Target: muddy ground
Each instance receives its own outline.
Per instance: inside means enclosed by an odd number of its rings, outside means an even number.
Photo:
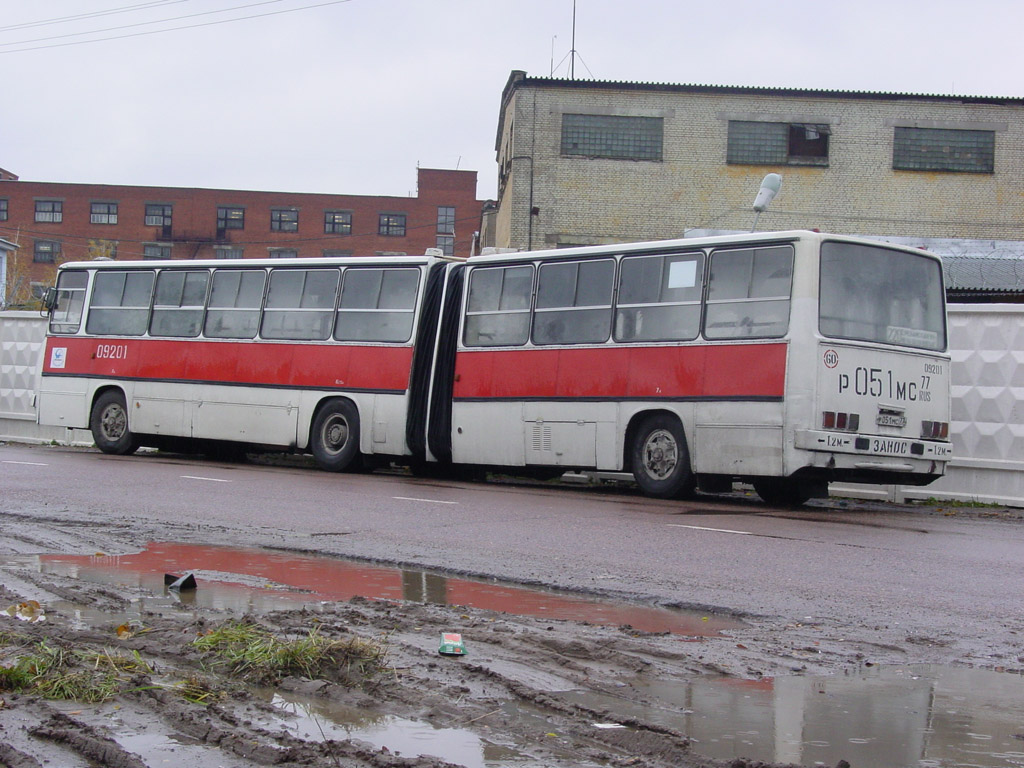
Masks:
[[[36,599],[46,620],[34,622],[0,614],[0,655],[6,668],[44,648],[100,652],[87,657],[70,656],[71,669],[98,668],[103,657],[136,659],[116,672],[115,692],[100,702],[51,698],[7,680],[0,693],[0,765],[20,768],[30,766],[137,766],[182,765],[200,768],[270,765],[365,766],[632,766],[669,767],[764,765],[741,757],[723,762],[700,756],[700,748],[656,714],[677,705],[662,701],[641,681],[657,681],[667,688],[710,673],[751,682],[781,674],[829,672],[906,657],[909,647],[918,661],[949,661],[940,638],[858,639],[850,628],[784,624],[770,617],[745,617],[742,627],[704,638],[571,621],[513,615],[457,606],[363,599],[307,605],[250,616],[250,621],[279,638],[304,637],[313,628],[325,639],[369,641],[385,654],[381,667],[368,670],[344,664],[329,665],[312,676],[289,674],[257,684],[204,656],[192,641],[240,618],[239,613],[187,604],[142,611],[127,625],[124,616],[151,595],[141,587],[117,583],[91,583],[68,573],[46,572],[31,555],[54,553],[118,555],[136,552],[153,540],[256,547],[267,544],[260,531],[161,523],[158,528],[130,514],[113,519],[64,510],[4,510],[0,497],[0,609]],[[435,729],[423,755],[359,737],[375,721],[426,724]],[[456,630],[465,638],[469,654],[459,657],[438,654],[440,633]],[[600,703],[611,699],[623,705],[609,708]],[[351,732],[338,729],[338,721],[350,723]],[[464,744],[466,758],[453,745]]]

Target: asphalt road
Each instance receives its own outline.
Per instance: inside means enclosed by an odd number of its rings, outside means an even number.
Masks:
[[[770,509],[752,497],[703,497],[688,503],[646,499],[630,491],[424,480],[396,474],[334,475],[303,466],[217,463],[156,453],[117,458],[86,449],[0,444],[0,511],[38,515],[71,513],[194,524],[243,545],[278,542],[289,547],[522,582],[598,591],[800,622],[894,629],[900,637],[967,638],[976,657],[992,647],[998,660],[1024,636],[1024,525],[1019,516],[874,504],[812,506],[799,511]]]

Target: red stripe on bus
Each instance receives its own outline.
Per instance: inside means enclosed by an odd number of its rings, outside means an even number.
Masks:
[[[180,381],[290,387],[362,389],[404,391],[408,388],[413,349],[409,347],[226,341],[133,339],[103,339],[92,337],[52,337],[47,339],[47,352],[44,359],[44,373],[56,375]],[[54,368],[54,348],[64,348],[63,367]]]
[[[764,344],[702,345],[670,347],[618,347],[460,351],[456,364],[455,399],[584,398],[707,398],[783,397],[784,393],[788,344],[783,343]]]

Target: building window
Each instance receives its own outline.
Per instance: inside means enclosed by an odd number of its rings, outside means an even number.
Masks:
[[[406,236],[406,214],[382,213],[379,216],[378,234],[382,236]]]
[[[144,224],[147,226],[170,227],[172,223],[172,206],[163,204],[146,204]]]
[[[116,225],[118,221],[118,203],[96,202],[90,203],[90,224],[99,224]]]
[[[577,114],[564,114],[562,118],[561,155],[624,159],[661,161],[663,154],[663,119],[659,117],[643,117]]]
[[[171,259],[171,245],[155,244],[143,244],[143,259],[149,260],[154,259]]]
[[[326,258],[345,258],[353,256],[353,250],[324,249],[322,252],[322,256]]]
[[[39,200],[35,202],[35,222],[56,223],[62,222],[62,201],[55,201]]]
[[[231,247],[215,246],[214,249],[215,258],[220,259],[239,259],[244,258],[244,249],[240,247]]]
[[[298,229],[298,221],[299,213],[297,209],[271,209],[271,231],[296,232]]]
[[[61,245],[60,241],[40,240],[34,241],[33,261],[37,263],[56,263],[57,260],[61,253]]]
[[[324,226],[324,230],[325,234],[350,235],[352,227],[352,213],[349,211],[325,211]]]
[[[442,235],[454,235],[455,231],[455,208],[451,206],[439,206],[437,210],[437,234]]]
[[[219,206],[217,209],[217,228],[218,232],[223,232],[227,230],[240,230],[244,229],[245,209],[240,207]]]
[[[445,256],[450,257],[454,255],[455,239],[453,235],[442,235],[438,234],[436,238],[436,247],[441,250]]]
[[[826,124],[792,123],[749,121],[728,121],[727,164],[765,165],[811,165],[828,166],[830,126]]]
[[[268,251],[268,258],[298,258],[298,251],[294,249],[274,248],[270,248]]]
[[[995,135],[993,131],[973,130],[895,127],[893,150],[893,169],[905,170],[987,173],[994,173]]]
[[[8,206],[9,204],[7,199],[0,199],[0,221],[4,221],[8,220]]]

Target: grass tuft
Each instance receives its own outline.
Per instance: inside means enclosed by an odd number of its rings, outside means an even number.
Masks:
[[[290,675],[314,678],[323,676],[325,672],[342,670],[348,678],[355,676],[362,679],[370,677],[384,667],[386,652],[382,645],[361,639],[333,640],[325,637],[315,628],[309,631],[306,636],[293,639],[279,639],[267,630],[251,622],[242,620],[226,623],[193,641],[194,646],[203,654],[208,664],[253,682],[264,683],[275,683]]]

